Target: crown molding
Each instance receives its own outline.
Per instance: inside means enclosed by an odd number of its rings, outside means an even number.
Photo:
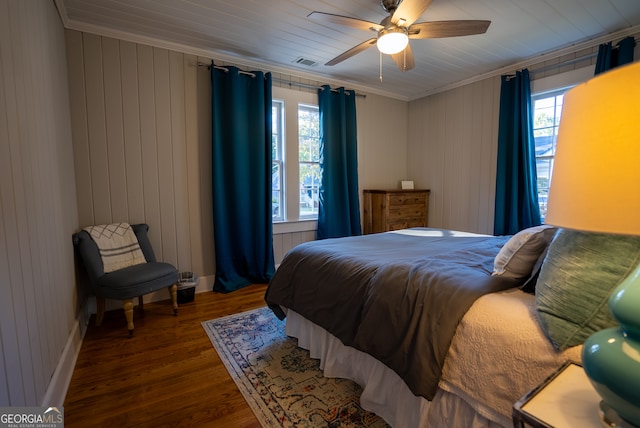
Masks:
[[[328,78],[324,75],[306,72],[260,60],[250,59],[223,51],[208,48],[191,46],[165,40],[69,19],[64,4],[64,0],[53,0],[65,28],[98,35],[175,51],[198,56],[211,60],[229,62],[242,68],[253,69],[259,69],[266,72],[279,73],[290,77],[293,82],[302,79],[312,80],[319,85],[328,84],[332,86],[344,86],[364,93],[373,94],[408,102],[498,76],[513,73],[518,70],[560,58],[566,55],[596,46],[603,43],[640,33],[640,24],[617,32],[606,34],[555,50],[466,79],[454,83],[416,94],[411,97],[402,96],[391,92],[353,82]]]
[[[463,86],[487,79],[508,74],[512,74],[519,70],[557,59],[562,57],[582,50],[589,49],[604,43],[640,33],[640,24],[614,33],[610,33],[556,50],[541,54],[532,58],[513,64],[451,84],[418,94],[416,97],[410,100],[411,101]]]
[[[256,60],[250,60],[245,57],[230,54],[226,52],[213,49],[196,47],[133,33],[69,19],[64,8],[63,0],[54,0],[58,8],[59,13],[66,29],[89,33],[130,42],[137,43],[193,55],[211,60],[228,62],[245,69],[259,69],[266,72],[279,73],[290,77],[292,81],[305,79],[317,82],[319,86],[326,84],[336,87],[344,86],[357,91],[369,94],[373,94],[409,102],[409,98],[393,93],[362,85],[354,82],[331,79],[324,75],[302,72],[296,69],[285,67],[264,61]]]

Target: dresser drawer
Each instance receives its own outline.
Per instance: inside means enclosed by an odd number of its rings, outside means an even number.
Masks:
[[[390,222],[400,219],[417,218],[426,218],[426,213],[423,205],[414,205],[396,206],[389,208],[388,218]]]
[[[426,199],[426,194],[411,194],[403,193],[401,194],[390,194],[388,199],[389,201],[389,208],[407,205],[420,205],[424,206]]]

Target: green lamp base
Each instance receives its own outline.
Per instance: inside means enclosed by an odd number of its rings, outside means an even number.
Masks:
[[[610,428],[636,428],[628,422],[619,417],[615,410],[607,404],[602,400],[599,405],[599,412],[601,420],[604,426]]]
[[[619,416],[636,427],[640,427],[640,265],[612,293],[608,303],[612,314],[620,324],[620,328],[610,328],[595,333],[585,341],[582,352],[582,359],[584,370],[595,388],[606,404],[615,410]]]
[[[610,328],[595,333],[585,341],[582,353],[582,361],[584,369],[594,387],[605,403],[615,410],[620,417],[636,426],[640,427],[640,342],[628,339],[620,328]]]

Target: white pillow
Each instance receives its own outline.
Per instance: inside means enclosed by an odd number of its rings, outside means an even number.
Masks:
[[[522,230],[510,238],[510,239],[501,249],[494,259],[494,270],[492,275],[507,277],[507,278],[522,279],[528,277],[531,273],[534,266],[539,257],[547,247],[553,238],[556,231],[555,227],[548,225],[541,225]]]

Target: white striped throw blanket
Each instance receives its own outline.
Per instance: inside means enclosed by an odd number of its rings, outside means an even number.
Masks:
[[[146,263],[146,260],[139,245],[137,238],[131,227],[128,223],[114,223],[109,224],[85,227],[84,230],[88,232],[98,247],[102,258],[105,273],[110,272],[134,265]]]

